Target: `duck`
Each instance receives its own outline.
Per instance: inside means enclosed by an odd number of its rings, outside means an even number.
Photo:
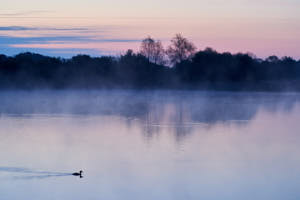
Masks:
[[[80,178],[84,177],[82,175],[83,171],[81,170],[78,172],[72,173],[73,176],[79,176]]]

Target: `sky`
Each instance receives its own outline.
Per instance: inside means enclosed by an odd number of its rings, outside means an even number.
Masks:
[[[300,0],[183,0],[153,0],[149,1],[135,0],[46,0],[1,0],[0,15],[0,54],[13,55],[22,52],[29,51],[52,56],[69,57],[78,54],[88,54],[93,56],[110,55],[120,55],[128,49],[138,50],[142,39],[149,36],[162,41],[165,47],[169,45],[171,39],[176,33],[180,33],[194,43],[200,51],[210,46],[220,52],[243,53],[250,53],[262,58],[272,55],[283,56],[290,56],[296,59],[300,59],[300,53],[299,49],[300,43]]]

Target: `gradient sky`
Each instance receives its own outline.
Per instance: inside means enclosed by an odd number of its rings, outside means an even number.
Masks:
[[[42,0],[2,0],[0,11],[0,40],[1,54],[14,55],[20,52],[29,51],[50,55],[68,57],[79,53],[90,54],[94,56],[105,55],[118,55],[130,48],[138,51],[141,40],[148,35],[161,40],[166,47],[170,40],[176,33],[181,33],[195,43],[199,50],[211,47],[221,52],[228,51],[233,53],[242,52],[250,52],[260,57],[265,57],[270,55],[289,56],[300,59],[300,11],[300,0],[211,0],[153,0],[149,1],[133,0]]]

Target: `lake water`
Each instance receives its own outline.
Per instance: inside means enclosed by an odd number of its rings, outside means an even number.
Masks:
[[[174,91],[56,91],[16,92],[9,91],[0,93],[0,200],[7,200],[131,200],[203,200],[268,200],[300,200],[300,94],[200,92]],[[83,179],[69,174],[83,169]]]

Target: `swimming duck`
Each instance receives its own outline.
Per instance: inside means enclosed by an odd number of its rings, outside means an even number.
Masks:
[[[76,172],[71,175],[76,176],[80,176],[78,177],[82,178],[82,172],[84,171],[80,170],[78,174],[78,172]]]

